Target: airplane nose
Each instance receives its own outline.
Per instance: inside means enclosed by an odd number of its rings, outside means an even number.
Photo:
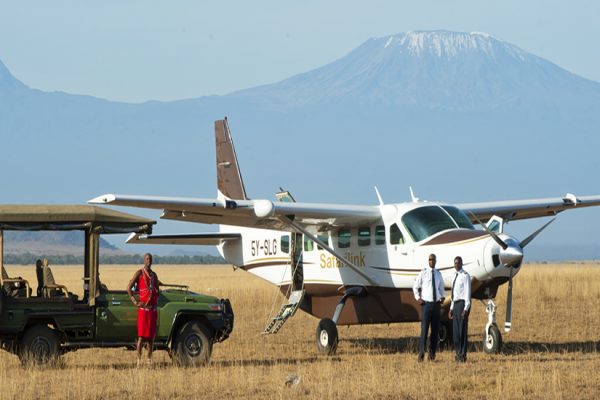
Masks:
[[[523,258],[523,252],[522,248],[518,245],[512,243],[505,249],[501,249],[500,254],[500,260],[502,264],[508,267],[517,267],[520,265]]]

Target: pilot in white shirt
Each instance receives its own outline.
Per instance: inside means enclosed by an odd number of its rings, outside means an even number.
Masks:
[[[449,318],[453,320],[453,338],[456,355],[455,359],[459,362],[465,362],[467,357],[468,336],[468,320],[471,302],[471,280],[470,276],[463,268],[463,263],[462,259],[459,255],[454,261],[456,273],[454,277],[451,292],[451,298],[452,300],[449,313]]]
[[[418,362],[423,361],[424,357],[425,344],[430,326],[431,326],[430,345],[428,359],[431,361],[435,360],[435,355],[437,347],[440,315],[440,308],[445,298],[445,293],[444,282],[441,273],[435,269],[436,259],[435,254],[430,254],[428,259],[429,263],[429,267],[422,270],[418,275],[413,286],[413,291],[415,298],[421,306],[421,334],[419,344],[419,349]]]
[[[433,293],[432,282],[433,274],[435,274],[436,297],[436,301],[445,300],[445,290],[443,278],[440,271],[434,268],[427,267],[420,271],[419,275],[417,277],[413,286],[413,292],[416,300],[418,301],[421,299],[425,302],[433,302]]]

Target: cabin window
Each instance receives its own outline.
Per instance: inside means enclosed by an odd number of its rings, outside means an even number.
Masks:
[[[378,245],[384,245],[385,243],[386,238],[385,231],[385,226],[383,225],[377,225],[375,228],[375,244]]]
[[[403,244],[404,244],[404,239],[399,227],[395,222],[394,224],[390,226],[390,244],[394,245]]]
[[[304,251],[310,251],[314,250],[314,242],[305,236],[303,242],[304,240]]]
[[[338,232],[338,247],[341,248],[349,248],[351,243],[351,233],[350,229],[340,229]]]
[[[321,241],[328,246],[329,246],[329,235],[327,234],[320,234],[316,237]],[[322,246],[318,246],[318,250],[323,250]]]
[[[360,227],[358,230],[358,245],[361,246],[369,246],[371,243],[371,231],[370,227]]]
[[[281,251],[289,254],[290,246],[290,239],[289,235],[282,235],[280,239],[280,243]]]

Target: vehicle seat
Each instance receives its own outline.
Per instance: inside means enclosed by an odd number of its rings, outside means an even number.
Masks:
[[[31,292],[30,290],[28,281],[20,277],[10,278],[3,264],[1,267],[1,277],[2,287],[7,295],[13,297],[29,297]]]
[[[51,270],[48,264],[48,260],[44,258],[43,267],[43,279],[44,283],[43,288],[43,293],[44,297],[48,298],[53,297],[69,297],[69,293],[65,285],[61,285],[56,283]]]

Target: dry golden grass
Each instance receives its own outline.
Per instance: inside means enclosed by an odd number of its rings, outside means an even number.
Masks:
[[[135,353],[119,349],[100,349],[82,350],[64,355],[64,367],[52,369],[22,369],[16,356],[0,352],[0,398],[31,399],[96,399],[119,398],[133,399],[242,398],[416,398],[500,398],[504,399],[523,398],[598,398],[600,385],[596,371],[600,370],[600,313],[600,264],[573,265],[527,265],[515,280],[514,299],[513,332],[504,335],[505,345],[503,354],[492,357],[481,352],[482,331],[486,318],[483,304],[474,304],[470,325],[471,352],[467,364],[456,365],[452,351],[440,352],[436,363],[416,363],[416,348],[419,331],[419,324],[405,324],[341,327],[338,354],[332,358],[317,354],[314,341],[317,319],[300,312],[276,335],[263,338],[260,334],[277,293],[276,288],[242,271],[233,272],[231,267],[154,266],[163,282],[189,283],[193,290],[230,298],[236,313],[234,332],[228,341],[215,345],[211,365],[200,369],[182,369],[171,366],[167,352],[156,352],[157,366],[153,369],[135,369]],[[104,266],[101,278],[110,288],[124,288],[136,266]],[[65,284],[73,291],[81,290],[81,268],[54,266],[56,281]],[[9,267],[9,274],[22,276],[34,282],[33,267]],[[501,288],[498,320],[502,324],[506,289]],[[292,387],[285,386],[284,381],[289,374],[299,375],[300,383]],[[277,296],[277,307],[282,300]]]

